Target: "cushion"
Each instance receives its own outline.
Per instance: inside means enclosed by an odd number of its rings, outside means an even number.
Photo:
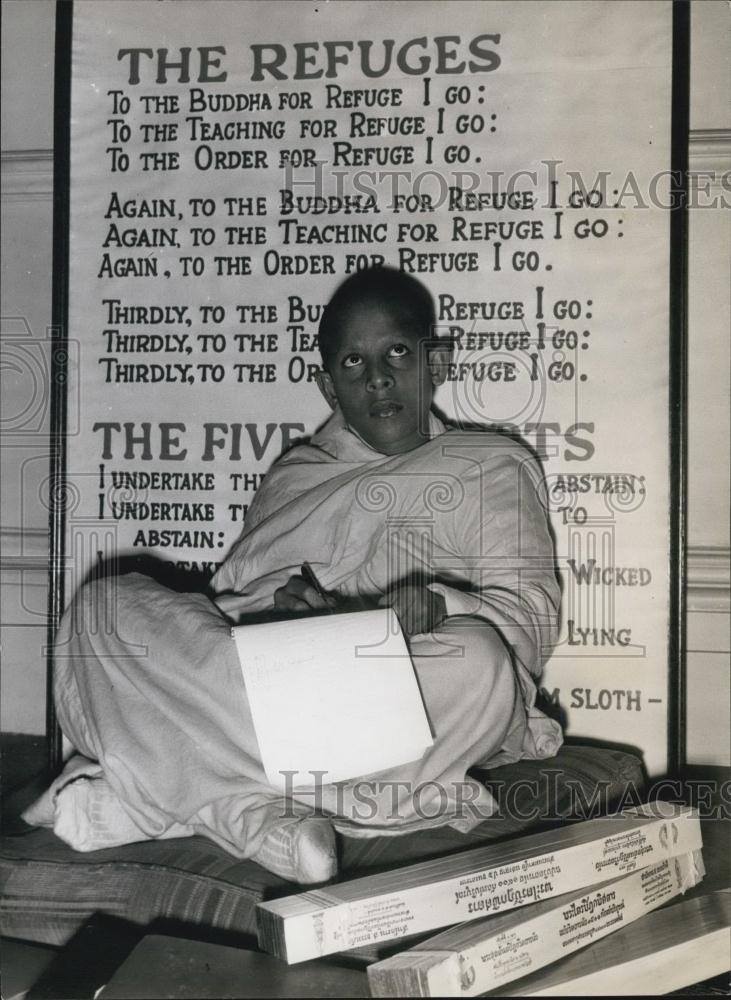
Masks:
[[[250,947],[255,941],[255,907],[262,899],[299,891],[299,887],[278,878],[255,863],[234,858],[214,843],[201,837],[145,842],[88,853],[77,853],[45,829],[30,829],[19,835],[0,839],[0,934],[53,945],[63,945],[94,915],[100,914],[140,926],[172,927],[226,943]],[[523,761],[489,771],[473,772],[491,789],[500,807],[497,815],[485,820],[466,835],[447,827],[400,836],[365,839],[340,838],[341,870],[345,877],[443,855],[568,820],[593,818],[619,806],[641,802],[643,775],[639,759],[628,753],[598,747],[566,745],[549,761]]]

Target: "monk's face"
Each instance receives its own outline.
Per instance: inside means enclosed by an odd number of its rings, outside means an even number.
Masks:
[[[412,450],[428,439],[428,418],[435,382],[439,380],[430,369],[421,335],[383,305],[367,303],[354,308],[344,319],[339,335],[337,349],[328,366],[329,371],[325,378],[348,424],[366,443],[382,454],[392,455]]]

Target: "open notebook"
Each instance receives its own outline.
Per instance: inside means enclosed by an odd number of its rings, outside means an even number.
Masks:
[[[289,788],[343,780],[390,768],[420,758],[433,741],[411,659],[395,613],[390,609],[319,615],[271,623],[233,627],[233,631],[267,780],[276,788],[286,788],[285,773],[297,772],[289,781]]]

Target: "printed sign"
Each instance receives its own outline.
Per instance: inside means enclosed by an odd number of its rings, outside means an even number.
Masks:
[[[393,265],[423,282],[435,297],[439,334],[453,338],[455,350],[436,404],[448,418],[516,433],[540,455],[545,472],[543,498],[553,525],[563,590],[561,638],[546,672],[545,689],[566,714],[568,732],[642,747],[650,773],[665,771],[667,738],[669,487],[668,464],[669,195],[672,4],[664,3],[489,2],[415,3],[90,2],[77,1],[73,13],[69,291],[69,401],[79,421],[68,441],[67,552],[74,556],[68,596],[99,559],[154,556],[188,572],[210,576],[240,532],[253,494],[275,457],[321,424],[329,412],[313,380],[319,365],[316,335],[321,309],[341,280],[364,266]]]

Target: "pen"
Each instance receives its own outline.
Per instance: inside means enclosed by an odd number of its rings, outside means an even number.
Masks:
[[[306,582],[315,589],[318,594],[327,602],[329,613],[334,613],[335,609],[332,605],[330,596],[325,591],[318,580],[309,562],[303,561],[301,568],[301,573]]]

